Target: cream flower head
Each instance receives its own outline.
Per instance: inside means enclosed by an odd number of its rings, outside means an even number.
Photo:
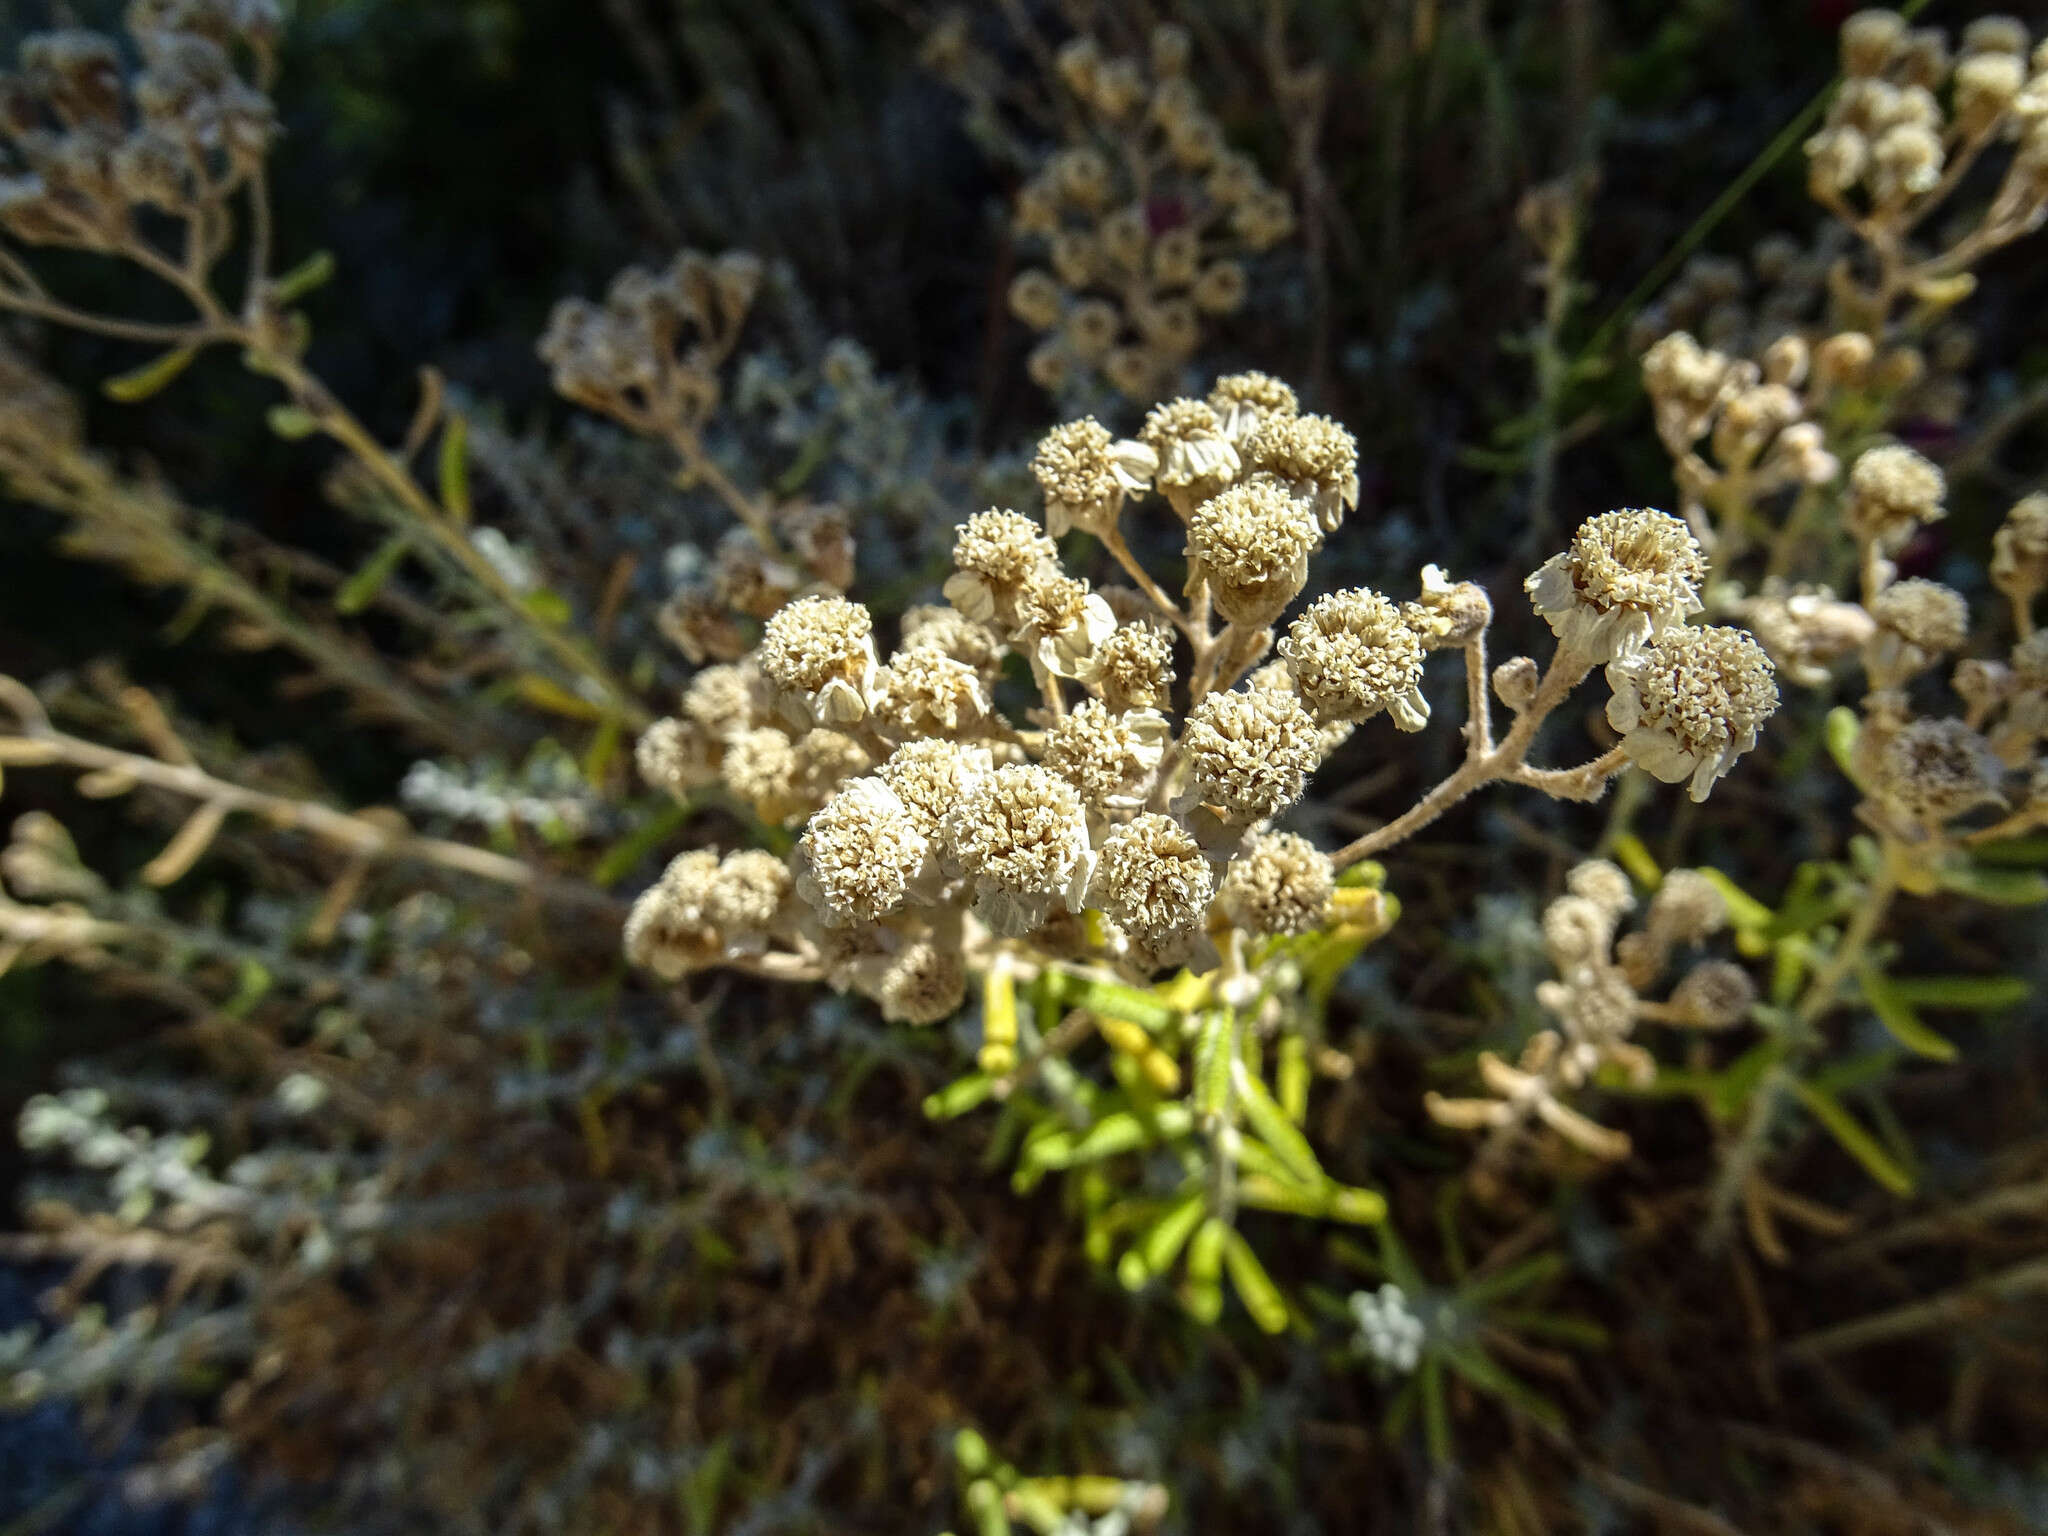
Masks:
[[[981,671],[931,646],[903,648],[877,673],[873,693],[873,712],[879,725],[905,739],[930,735],[954,735],[978,727],[991,711],[991,699]]]
[[[1194,800],[1217,807],[1228,822],[1243,826],[1271,817],[1298,800],[1321,757],[1321,732],[1294,692],[1275,688],[1246,688],[1206,696],[1188,716],[1183,741]]]
[[[1945,477],[1939,468],[1913,449],[1900,445],[1884,445],[1867,450],[1857,458],[1848,475],[1851,492],[1846,517],[1852,532],[1875,541],[1886,552],[1900,547],[1919,525],[1944,518]]]
[[[860,778],[845,785],[810,821],[798,845],[797,892],[830,926],[873,923],[902,907],[926,872],[932,848],[918,818],[881,776]]]
[[[1133,935],[1155,945],[1188,936],[1198,929],[1215,890],[1215,872],[1194,837],[1175,818],[1146,812],[1112,830],[1104,841],[1092,884],[1093,899],[1109,917]]]
[[[1778,694],[1769,657],[1746,631],[1726,626],[1676,627],[1648,646],[1611,663],[1605,672],[1613,694],[1607,708],[1608,721],[1623,737],[1622,746],[1630,760],[1667,784],[1687,781],[1690,798],[1701,802],[1741,755],[1754,747],[1758,730],[1778,706]]]
[[[1269,421],[1291,418],[1299,413],[1299,404],[1294,390],[1282,381],[1261,372],[1247,372],[1219,377],[1211,388],[1207,403],[1217,415],[1224,435],[1240,447],[1260,427]]]
[[[868,714],[878,664],[872,638],[872,620],[865,606],[841,597],[813,596],[799,599],[778,611],[768,622],[755,656],[761,671],[775,690],[784,712],[797,724],[847,725],[857,723]]]
[[[1157,463],[1156,482],[1162,490],[1182,492],[1195,498],[1212,495],[1237,477],[1240,469],[1239,453],[1214,409],[1204,402],[1178,398],[1155,407],[1147,415],[1139,440],[1154,453]]]
[[[666,980],[677,980],[689,971],[716,963],[722,952],[717,933],[704,905],[718,873],[719,857],[711,850],[697,849],[682,853],[667,866],[661,878],[635,901],[624,928],[624,948],[629,960]]]
[[[1117,441],[1091,416],[1053,428],[1040,442],[1031,465],[1044,498],[1047,531],[1054,539],[1077,527],[1101,537],[1113,528],[1126,496],[1147,490],[1158,463],[1156,454],[1142,443]]]
[[[1042,762],[1074,786],[1092,811],[1101,812],[1133,808],[1141,799],[1172,735],[1165,716],[1150,708],[1113,713],[1100,700],[1087,700],[1048,731]]]
[[[1594,517],[1579,527],[1568,550],[1547,560],[1524,584],[1534,606],[1548,621],[1563,649],[1570,649],[1594,664],[1626,657],[1702,608],[1699,591],[1707,572],[1701,548],[1683,521],[1655,509],[1622,509]]]
[[[1252,628],[1266,624],[1279,615],[1307,583],[1309,555],[1321,540],[1311,509],[1294,499],[1279,481],[1262,478],[1230,487],[1198,505],[1188,523],[1189,590],[1205,579],[1210,585],[1218,611],[1233,622]]]
[[[998,936],[1021,937],[1045,921],[1059,906],[1070,912],[1081,910],[1094,863],[1083,806],[1078,792],[1055,772],[1035,764],[1003,766],[975,782],[946,814],[939,836],[947,866],[973,881],[975,912]]]
[[[1306,502],[1323,532],[1336,532],[1346,512],[1356,508],[1360,493],[1355,440],[1350,432],[1332,419],[1321,415],[1283,415],[1269,414],[1243,446],[1244,473],[1270,475],[1286,486],[1291,494]]]
[[[992,754],[986,746],[963,744],[935,737],[909,741],[898,747],[877,771],[879,777],[897,795],[920,832],[929,837],[935,836],[948,810],[980,779],[993,770]]]
[[[1335,887],[1335,871],[1329,858],[1306,839],[1295,834],[1267,832],[1250,836],[1224,876],[1218,899],[1222,912],[1238,927],[1259,936],[1308,933],[1323,925]]]
[[[1873,688],[1897,688],[1934,665],[1940,658],[1961,648],[1968,637],[1969,611],[1962,594],[1942,584],[1919,577],[1893,582],[1871,600],[1868,611],[1877,628],[1865,652],[1865,666]]]
[[[1031,647],[1040,665],[1057,677],[1076,678],[1097,647],[1117,629],[1116,619],[1106,600],[1083,580],[1059,575],[1047,575],[1023,589],[1016,601],[1017,628],[1014,639]]]
[[[1077,676],[1084,685],[1097,691],[1111,710],[1164,707],[1169,701],[1175,676],[1172,635],[1162,626],[1145,618],[1123,624],[1102,640],[1078,669]]]
[[[1363,721],[1387,709],[1400,730],[1421,730],[1430,712],[1419,688],[1424,658],[1423,645],[1392,601],[1363,587],[1319,597],[1292,625],[1278,647],[1299,693],[1320,722]]]
[[[1024,590],[1058,567],[1057,550],[1045,532],[1030,519],[1013,511],[993,509],[974,515],[957,527],[954,554],[955,573],[944,583],[943,594],[963,615],[978,622],[1014,625],[1016,601]]]

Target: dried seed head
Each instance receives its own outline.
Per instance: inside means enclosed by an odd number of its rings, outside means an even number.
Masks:
[[[887,1021],[919,1026],[938,1024],[956,1013],[965,1001],[968,985],[967,970],[956,945],[942,944],[927,934],[912,938],[888,956],[871,990]]]
[[[1651,902],[1647,926],[1653,938],[1666,948],[1697,944],[1725,926],[1728,916],[1726,901],[1720,890],[1706,875],[1692,869],[1673,869],[1666,874]]]
[[[1266,832],[1252,835],[1229,865],[1219,891],[1219,907],[1234,925],[1257,936],[1310,933],[1324,924],[1335,885],[1335,872],[1329,858],[1303,837],[1288,833]]]
[[[1229,822],[1243,826],[1271,817],[1298,800],[1321,757],[1321,737],[1315,721],[1292,690],[1253,688],[1206,696],[1189,715],[1182,740],[1196,799],[1218,808]]]
[[[1671,1006],[1686,1026],[1704,1029],[1731,1028],[1745,1021],[1757,999],[1756,986],[1744,967],[1727,960],[1704,960],[1685,975],[1670,997]]]
[[[1969,610],[1961,594],[1942,584],[1918,577],[1892,583],[1872,599],[1867,610],[1878,628],[1866,652],[1866,669],[1875,688],[1899,687],[1966,643],[1968,632]]]
[[[956,572],[945,582],[944,597],[969,618],[980,622],[1014,625],[1018,597],[1029,587],[1057,569],[1058,553],[1050,538],[1034,521],[1013,511],[994,509],[974,515],[957,527],[953,559]]]
[[[1081,682],[1098,693],[1107,707],[1118,712],[1135,708],[1156,709],[1168,705],[1175,676],[1172,636],[1163,626],[1143,619],[1121,625],[1098,644],[1076,674]]]
[[[1130,806],[1140,801],[1172,735],[1169,724],[1156,710],[1144,709],[1115,713],[1097,700],[1087,700],[1048,732],[1042,762],[1078,789],[1089,808],[1097,812]]]
[[[1919,525],[1944,518],[1945,479],[1941,470],[1919,453],[1902,445],[1886,445],[1864,451],[1851,468],[1847,522],[1857,537],[1872,539],[1884,550],[1900,547]]]
[[[865,606],[840,597],[814,596],[797,599],[768,620],[754,658],[788,714],[803,724],[847,725],[859,722],[868,713],[877,665],[872,636],[872,619]]]
[[[1666,783],[1689,781],[1690,798],[1703,801],[1714,785],[1755,742],[1757,732],[1777,707],[1778,694],[1769,657],[1744,630],[1722,626],[1674,628],[1643,650],[1608,665],[1606,675],[1613,694],[1607,709],[1608,723],[1623,736],[1622,745],[1630,760]]]
[[[1328,417],[1317,415],[1270,415],[1245,441],[1243,452],[1245,474],[1270,474],[1297,497],[1306,500],[1323,532],[1335,532],[1346,512],[1357,507],[1360,490],[1355,439],[1349,431]]]
[[[1190,563],[1190,584],[1207,579],[1219,613],[1245,627],[1260,627],[1278,616],[1307,583],[1308,557],[1321,538],[1311,509],[1274,480],[1262,478],[1228,488],[1198,505],[1188,523],[1187,551]]]
[[[656,721],[643,733],[635,747],[635,763],[642,780],[651,788],[666,792],[680,800],[694,790],[717,780],[720,748],[694,721],[668,718]]]
[[[2048,587],[2048,493],[2036,493],[2024,497],[2014,504],[1994,537],[1990,573],[1993,584],[2013,600],[2026,605]]]
[[[1567,551],[1551,558],[1524,583],[1532,602],[1559,638],[1560,646],[1597,663],[1631,655],[1652,638],[1679,625],[1702,606],[1698,594],[1707,572],[1702,550],[1682,520],[1652,509],[1624,509],[1596,516],[1580,526]]]
[[[1428,720],[1428,706],[1419,689],[1424,659],[1423,646],[1394,603],[1367,588],[1355,588],[1321,597],[1294,621],[1279,646],[1297,690],[1319,721],[1363,721],[1387,709],[1403,731],[1418,731]]]
[[[881,777],[868,777],[847,783],[809,822],[799,843],[798,892],[828,925],[842,926],[875,922],[902,907],[925,870],[931,849],[918,818]]]
[[[1869,765],[1872,798],[1894,818],[1925,833],[1936,834],[1948,822],[1986,804],[2002,804],[2003,767],[1983,736],[1956,719],[1922,719],[1909,722],[1886,739]]]
[[[948,866],[974,881],[975,912],[998,935],[1019,938],[1044,921],[1057,906],[1079,911],[1093,866],[1084,810],[1079,794],[1067,781],[1043,766],[1010,764],[977,780],[948,812],[941,826],[941,843]]]
[[[1094,901],[1114,921],[1135,936],[1155,944],[1193,933],[1200,925],[1215,890],[1215,873],[1193,836],[1180,823],[1165,815],[1144,813],[1110,831],[1103,844],[1092,887]]]

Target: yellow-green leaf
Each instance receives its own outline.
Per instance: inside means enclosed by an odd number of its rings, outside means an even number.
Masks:
[[[468,470],[467,418],[455,413],[447,419],[442,432],[438,464],[440,498],[444,511],[457,525],[466,525],[472,518]]]
[[[2020,1005],[2032,995],[2032,985],[2016,976],[1927,976],[1888,979],[1891,990],[1899,998],[1910,1005],[1974,1011],[1997,1011]]]
[[[1866,965],[1858,969],[1858,982],[1865,998],[1883,1026],[1899,1043],[1917,1054],[1937,1060],[1954,1060],[1958,1053],[1954,1044],[1927,1026],[1875,967]]]
[[[977,1107],[992,1095],[995,1080],[987,1074],[977,1072],[961,1078],[928,1096],[923,1102],[923,1112],[928,1119],[940,1121],[956,1118]]]
[[[271,295],[279,306],[290,305],[330,280],[334,274],[336,264],[331,252],[323,250],[314,253],[271,283]]]
[[[1855,750],[1861,731],[1861,722],[1856,712],[1845,706],[1837,706],[1830,711],[1825,724],[1825,738],[1828,751],[1842,773],[1860,788],[1855,759]]]
[[[542,588],[526,593],[522,600],[522,605],[527,612],[549,627],[558,628],[566,626],[573,616],[573,611],[568,601],[559,594],[549,589]]]
[[[321,429],[318,419],[301,407],[285,404],[273,405],[266,414],[267,423],[274,434],[290,442],[309,438]]]
[[[1943,888],[1995,905],[2022,906],[2048,902],[2048,876],[2037,870],[1994,867],[1968,861],[1959,861],[1942,868],[1938,878]]]
[[[606,710],[540,674],[526,673],[517,678],[514,685],[518,696],[525,702],[537,708],[568,718],[595,722],[606,718]]]
[[[1654,891],[1661,883],[1663,874],[1656,861],[1640,838],[1632,833],[1621,833],[1611,840],[1609,850],[1612,856],[1637,883]]]
[[[341,614],[355,614],[367,608],[397,568],[410,547],[409,537],[402,534],[392,536],[343,585],[335,595],[334,606]]]
[[[1914,1193],[1915,1181],[1834,1096],[1808,1083],[1795,1080],[1791,1085],[1792,1092],[1847,1153],[1859,1163],[1880,1185],[1898,1196],[1907,1197]]]
[[[1224,1264],[1233,1286],[1257,1326],[1267,1334],[1279,1334],[1287,1325],[1287,1308],[1279,1290],[1244,1238],[1233,1230],[1226,1237],[1223,1250]]]
[[[1770,908],[1737,886],[1733,880],[1714,867],[1705,867],[1699,871],[1721,894],[1727,906],[1731,923],[1737,930],[1763,928],[1770,924],[1774,915]]]
[[[198,354],[200,348],[195,344],[165,353],[141,367],[105,380],[102,386],[103,394],[117,402],[132,404],[148,399],[166,387],[182,374]]]

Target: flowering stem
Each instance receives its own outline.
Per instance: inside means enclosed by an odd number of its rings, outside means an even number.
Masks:
[[[1027,653],[1030,667],[1049,715],[1055,721],[1064,719],[1067,712],[1063,696],[1056,678],[1034,651]]]
[[[416,836],[371,816],[342,811],[314,802],[253,790],[213,776],[198,766],[123,751],[70,735],[55,728],[32,691],[15,679],[0,674],[0,698],[17,717],[16,735],[0,737],[0,752],[20,764],[55,764],[115,776],[190,799],[222,816],[237,813],[251,814],[275,830],[300,830],[358,856],[394,860],[420,860],[505,885],[529,889],[592,905],[610,905],[610,898],[594,887],[556,879],[526,862],[457,842]]]
[[[1162,614],[1193,643],[1195,634],[1187,618],[1173,600],[1143,568],[1126,542],[1119,527],[1112,525],[1102,536],[1102,541],[1109,552],[1149,600],[1159,609]]]
[[[1468,720],[1465,733],[1468,753],[1489,754],[1494,746],[1487,662],[1486,632],[1483,626],[1463,647],[1462,653],[1466,674]]]
[[[752,534],[766,555],[776,559],[781,553],[766,513],[742,492],[705,449],[698,433],[673,423],[662,434],[683,460],[686,472],[692,479],[702,480]]]
[[[408,527],[430,540],[492,603],[532,635],[575,677],[595,687],[613,713],[631,729],[643,729],[652,718],[579,637],[539,621],[489,561],[404,468],[320,380],[291,355],[271,349],[254,330],[237,326],[224,337],[248,348],[258,371],[275,378],[331,439],[342,445],[411,516]]]
[[[1339,870],[1399,843],[1430,824],[1480,786],[1499,779],[1516,777],[1543,721],[1591,671],[1593,663],[1575,649],[1560,646],[1531,701],[1499,744],[1488,751],[1472,742],[1464,762],[1402,816],[1337,851],[1331,858]],[[1576,786],[1582,776],[1595,786],[1623,765],[1616,750],[1581,768],[1561,771]]]

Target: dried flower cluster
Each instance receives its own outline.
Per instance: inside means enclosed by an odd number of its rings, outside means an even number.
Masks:
[[[1035,457],[1044,520],[997,508],[959,524],[945,608],[912,610],[885,659],[869,609],[842,596],[804,596],[774,612],[749,658],[699,674],[678,713],[641,739],[642,774],[680,796],[718,781],[767,820],[802,824],[783,899],[752,904],[753,919],[724,929],[713,915],[742,855],[685,854],[637,906],[628,948],[665,975],[725,960],[808,970],[877,998],[894,1017],[941,1018],[1011,941],[1034,963],[1099,964],[1139,981],[1168,966],[1241,969],[1246,945],[1328,926],[1337,868],[1397,840],[1470,788],[1497,777],[1584,799],[1629,761],[1702,797],[1747,749],[1777,701],[1769,661],[1741,630],[1691,626],[1705,564],[1685,524],[1658,511],[1628,510],[1594,518],[1528,584],[1560,641],[1550,669],[1511,704],[1518,721],[1498,745],[1482,719],[1458,778],[1381,834],[1331,855],[1271,825],[1300,800],[1314,771],[1355,729],[1381,715],[1406,732],[1429,721],[1420,681],[1428,652],[1457,647],[1483,681],[1486,596],[1431,569],[1407,603],[1361,587],[1327,594],[1282,623],[1309,583],[1311,559],[1357,499],[1355,450],[1341,426],[1300,412],[1290,389],[1249,374],[1153,409],[1137,439],[1118,441],[1090,418],[1055,428]],[[1523,759],[1538,724],[1591,670],[1606,666],[1618,746],[1581,770],[1536,771]],[[1127,505],[1155,492],[1186,530],[1186,604],[1175,601],[1134,559],[1119,527]],[[1093,531],[1135,584],[1098,588],[1064,569],[1053,531]],[[1010,721],[994,704],[1004,657],[1015,655],[1037,684],[1039,706]]]
[[[1537,1002],[1556,1022],[1533,1035],[1514,1064],[1492,1052],[1483,1052],[1478,1063],[1486,1098],[1449,1098],[1432,1092],[1425,1102],[1430,1116],[1447,1127],[1488,1134],[1481,1164],[1498,1172],[1516,1147],[1546,1129],[1565,1145],[1599,1160],[1616,1160],[1629,1155],[1629,1137],[1595,1122],[1566,1102],[1606,1066],[1638,1088],[1655,1080],[1656,1059],[1632,1038],[1638,1023],[1653,1022],[1695,1030],[1724,1030],[1744,1022],[1756,1000],[1755,986],[1740,964],[1705,958],[1690,966],[1662,1002],[1645,996],[1667,974],[1677,956],[1702,944],[1727,924],[1727,908],[1717,885],[1699,872],[1680,869],[1666,873],[1654,891],[1640,929],[1622,935],[1619,924],[1638,904],[1630,879],[1618,866],[1596,859],[1572,870],[1567,891],[1542,912],[1543,945],[1557,976],[1538,985]]]
[[[139,242],[138,221],[146,209],[211,225],[210,238],[222,246],[229,235],[220,210],[260,167],[278,128],[266,91],[281,20],[274,4],[214,0],[204,4],[144,3],[130,7],[129,28],[144,68],[127,78],[118,44],[101,34],[75,29],[37,34],[22,45],[19,72],[0,81],[0,130],[8,150],[0,187],[0,229],[22,243],[113,253],[131,251]],[[245,47],[254,58],[259,81],[253,85],[239,74],[237,52]],[[11,286],[26,275],[17,267],[6,274]]]
[[[1181,26],[1163,25],[1154,30],[1147,60],[1109,55],[1087,35],[1073,39],[1059,50],[1056,73],[1064,96],[1064,141],[1019,190],[1012,218],[1019,239],[1044,263],[1021,270],[1009,285],[1009,307],[1017,318],[1043,337],[1028,361],[1031,378],[1054,394],[1097,374],[1127,398],[1147,403],[1170,393],[1201,343],[1206,325],[1243,307],[1248,289],[1246,259],[1274,248],[1294,230],[1289,194],[1269,185],[1250,156],[1231,148],[1188,74],[1191,37]]]

